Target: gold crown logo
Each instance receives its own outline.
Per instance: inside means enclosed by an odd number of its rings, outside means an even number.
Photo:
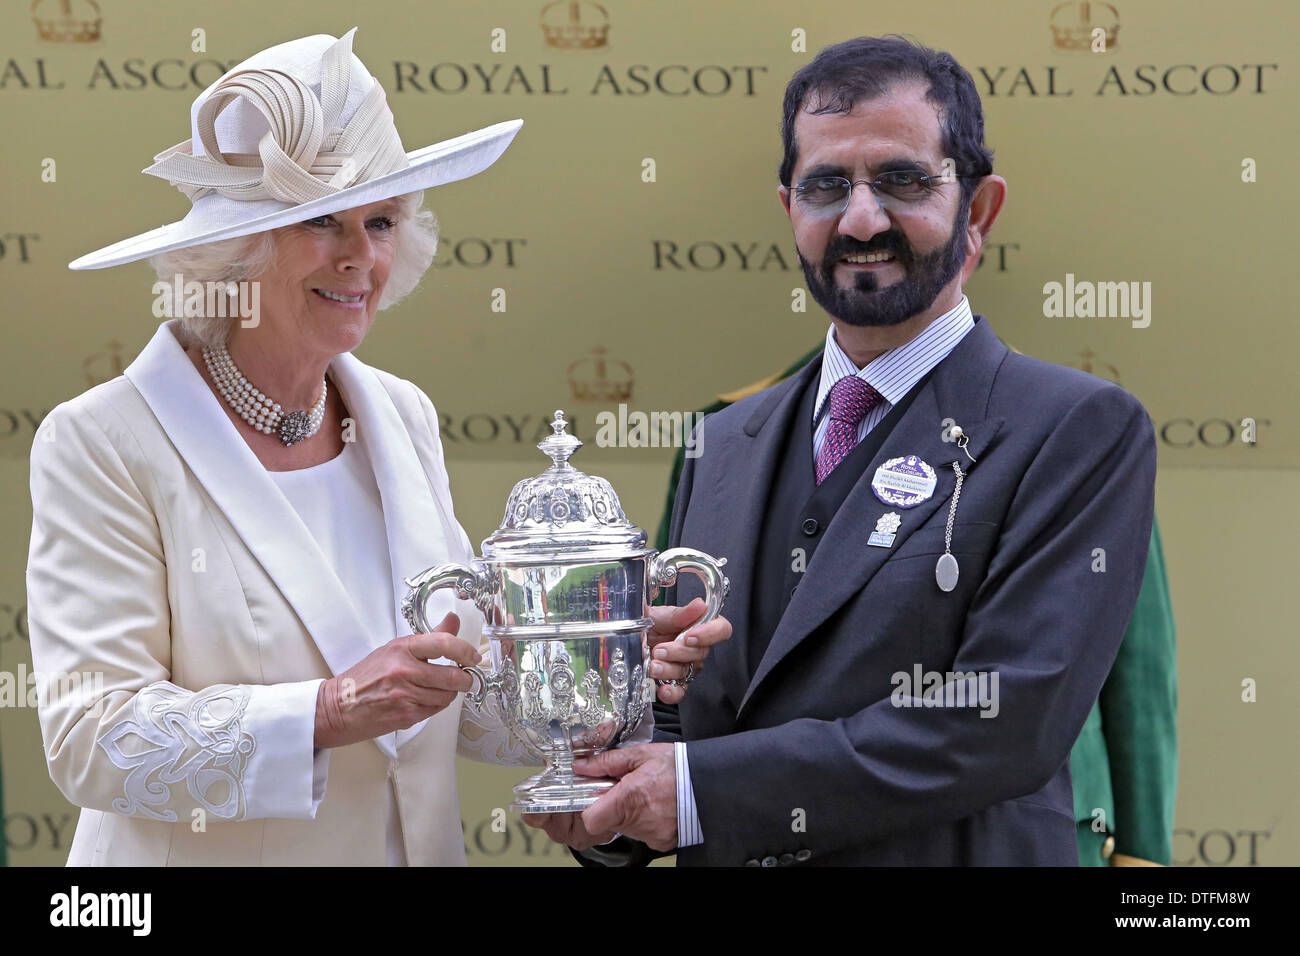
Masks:
[[[573,362],[567,369],[567,375],[574,400],[598,402],[625,401],[631,397],[635,376],[630,365],[620,359],[606,360],[606,349],[598,346],[592,349],[590,356],[585,356]]]
[[[109,341],[105,351],[93,354],[86,358],[82,364],[82,369],[88,388],[104,383],[122,374],[124,370],[121,354],[121,344],[116,341]]]
[[[610,16],[603,6],[589,0],[557,0],[544,6],[540,15],[541,26],[547,45],[563,49],[590,49],[607,46],[610,26]]]
[[[1062,49],[1088,51],[1092,50],[1093,30],[1100,28],[1105,32],[1105,51],[1109,52],[1116,46],[1119,26],[1119,16],[1117,8],[1110,3],[1091,0],[1068,0],[1059,4],[1051,12],[1050,21],[1054,45]]]
[[[101,38],[102,18],[96,0],[34,0],[30,12],[41,40],[53,42],[95,42]]]
[[[1108,363],[1101,363],[1095,368],[1092,361],[1096,354],[1086,347],[1085,349],[1079,353],[1080,359],[1069,366],[1084,372],[1108,379],[1116,384],[1121,384],[1119,371],[1116,367]]]

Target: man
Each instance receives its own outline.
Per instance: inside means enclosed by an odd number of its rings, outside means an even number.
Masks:
[[[860,38],[828,48],[794,77],[786,92],[779,197],[791,223],[809,291],[831,318],[824,354],[791,378],[705,419],[705,455],[687,462],[679,486],[669,541],[727,557],[732,587],[726,610],[736,637],[708,664],[679,708],[656,707],[656,741],[575,763],[578,772],[619,777],[619,783],[585,812],[529,821],[605,863],[676,849],[679,864],[1077,864],[1068,756],[1117,653],[1142,580],[1153,518],[1156,443],[1141,403],[1112,383],[1010,352],[961,294],[1007,193],[983,142],[983,114],[971,76],[950,57],[896,38]],[[696,590],[684,582],[669,600],[683,605]]]
[[[1080,866],[1170,865],[1177,775],[1177,692],[1175,627],[1157,517],[1153,517],[1152,534],[1142,586],[1116,660],[1070,754]],[[717,397],[717,401],[698,412],[703,418],[794,375],[820,355],[822,344],[782,372]],[[655,547],[667,550],[678,482],[686,459],[683,447],[675,458]]]

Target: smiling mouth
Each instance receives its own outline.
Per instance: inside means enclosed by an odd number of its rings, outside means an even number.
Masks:
[[[896,261],[893,252],[883,251],[871,253],[847,255],[841,258],[840,262],[854,265],[867,264],[879,264]]]
[[[314,289],[313,291],[320,296],[328,301],[335,302],[341,304],[357,304],[363,301],[365,297],[365,293],[361,293],[353,295],[343,294],[321,289]]]

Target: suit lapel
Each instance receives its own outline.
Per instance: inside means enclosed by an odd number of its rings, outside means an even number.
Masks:
[[[369,458],[380,493],[389,548],[396,626],[400,635],[410,630],[399,609],[405,593],[404,579],[440,562],[471,560],[472,556],[461,549],[458,535],[449,525],[450,519],[439,506],[406,427],[386,389],[372,369],[348,353],[337,356],[330,369],[356,426],[356,437]],[[454,610],[454,592],[446,588],[430,598],[426,615],[435,624],[446,612]]]
[[[781,458],[787,432],[791,428],[805,385],[820,372],[821,363],[819,355],[803,369],[773,389],[747,421],[740,434],[730,439],[729,445],[719,452],[727,462],[750,466],[721,468],[718,484],[710,498],[729,513],[737,502],[745,502],[751,517],[743,520],[720,522],[714,525],[724,536],[709,545],[718,557],[726,556],[733,567],[754,569],[757,554],[761,519]],[[746,638],[751,610],[753,577],[753,573],[734,576],[723,611],[733,625],[733,633],[742,636],[713,648],[711,665],[726,675],[727,686],[736,689],[736,700],[748,684],[751,671],[747,657]]]
[[[999,342],[982,316],[976,316],[976,325],[939,366],[886,440],[836,513],[805,572],[804,581],[793,596],[748,686],[738,718],[761,684],[785,656],[865,586],[884,563],[891,558],[914,531],[923,526],[940,507],[946,507],[955,485],[954,461],[959,462],[964,474],[972,474],[1004,420],[985,418],[994,375],[1008,350]],[[936,492],[926,501],[907,510],[885,505],[876,496],[871,483],[877,468],[887,460],[915,454],[936,470]],[[903,519],[892,548],[871,547],[866,544],[878,518],[891,510]],[[953,419],[970,439],[967,448],[975,463],[955,443],[943,441],[944,419]]]
[[[368,455],[380,494],[390,559],[390,587],[392,591],[396,635],[405,635],[410,629],[400,610],[406,588],[403,580],[439,563],[470,560],[472,555],[462,552],[458,533],[453,533],[449,517],[441,512],[407,428],[389,394],[372,369],[347,352],[336,357],[329,368],[356,427],[356,438]],[[455,609],[453,590],[443,589],[430,597],[426,606],[426,616],[434,626],[448,612]],[[424,728],[427,719],[395,733],[398,749]],[[452,663],[441,657],[438,662]]]
[[[334,675],[344,672],[388,638],[365,625],[315,539],[239,433],[174,336],[172,320],[159,327],[152,340],[123,373],[139,391],[182,458],[298,616]],[[370,458],[380,492],[394,577],[395,625],[401,627],[396,589],[399,569],[408,575],[447,557],[420,542],[442,542],[448,538],[409,437],[392,402],[373,372],[347,353],[331,363],[331,372],[357,425],[357,437]],[[375,739],[376,745],[392,759],[403,737],[409,738],[423,726],[419,723],[396,738],[391,734]]]

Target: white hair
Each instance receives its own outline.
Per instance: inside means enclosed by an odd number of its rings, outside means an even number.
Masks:
[[[273,231],[266,231],[243,237],[217,241],[158,254],[148,259],[160,281],[170,286],[178,275],[185,282],[243,282],[262,275],[275,266],[276,249]],[[396,197],[399,203],[393,259],[388,279],[378,304],[379,311],[390,308],[414,291],[432,263],[438,244],[438,226],[433,213],[422,207],[424,192],[418,191]],[[220,346],[227,342],[233,327],[234,317],[180,315],[181,335],[184,345]]]

